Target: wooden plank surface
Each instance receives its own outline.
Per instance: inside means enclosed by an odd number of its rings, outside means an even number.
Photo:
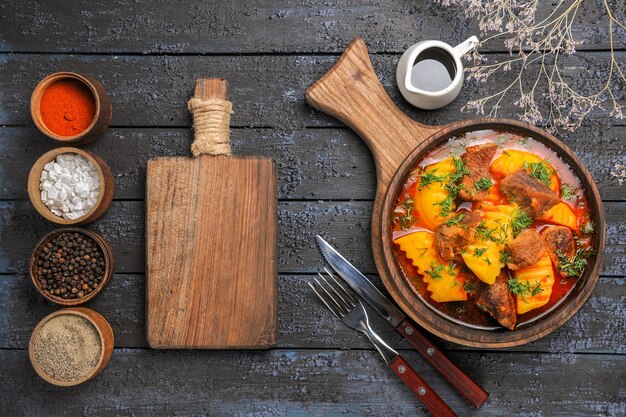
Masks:
[[[113,109],[112,126],[189,126],[190,118],[185,105],[196,78],[209,74],[227,79],[232,87],[229,96],[235,106],[230,125],[241,127],[272,127],[278,129],[291,129],[315,126],[341,126],[340,122],[307,106],[303,97],[304,91],[334,65],[339,56],[317,55],[233,55],[199,56],[78,55],[2,54],[0,58],[0,84],[3,88],[0,98],[0,125],[31,125],[30,115],[27,111],[32,90],[45,75],[55,71],[71,69],[91,76],[101,81],[111,97]],[[459,111],[468,100],[486,96],[504,88],[514,80],[516,75],[511,72],[487,83],[466,84],[457,99],[445,108],[435,111],[421,111],[411,107],[402,97],[396,86],[395,75],[399,54],[372,55],[373,65],[387,92],[400,108],[419,122],[435,126],[472,117]],[[563,57],[562,76],[576,88],[601,85],[609,73],[608,62],[610,53],[602,51]],[[585,122],[595,127],[626,124],[626,119],[608,119],[604,113],[597,112]],[[519,109],[512,100],[503,100],[500,116],[517,118]],[[625,100],[626,88],[616,88],[614,94],[618,100]],[[621,62],[626,61],[626,52],[616,52],[616,58]],[[501,59],[509,55],[497,55],[493,57]]]
[[[590,299],[574,317],[551,335],[529,344],[510,349],[514,351],[576,353],[613,353],[626,354],[626,336],[616,333],[616,329],[623,329],[626,325],[626,279],[619,277],[601,277]],[[277,348],[336,349],[370,349],[370,344],[365,337],[356,337],[354,332],[339,322],[326,311],[314,296],[307,284],[314,276],[310,275],[281,275],[279,281],[279,327]],[[117,348],[128,348],[147,347],[144,325],[144,296],[145,282],[143,274],[117,274],[112,278],[109,288],[87,305],[108,318],[114,330]],[[4,296],[0,309],[0,317],[11,318],[0,322],[0,349],[25,349],[32,330],[39,320],[57,308],[41,299],[24,276],[14,275],[0,276],[0,293]],[[370,314],[370,321],[375,328],[394,348],[408,349],[409,345],[378,315]],[[448,350],[472,350],[455,344],[439,342]],[[377,277],[371,276],[372,280],[384,291]],[[601,315],[604,320],[596,320]],[[302,308],[303,304],[311,307]]]
[[[435,37],[453,43],[476,33],[477,22],[463,17],[460,8],[444,9],[433,2],[340,0],[209,2],[195,0],[185,3],[114,0],[97,4],[76,0],[53,2],[25,2],[6,0],[0,7],[0,243],[0,381],[10,381],[10,388],[0,391],[0,416],[71,415],[99,416],[186,415],[244,416],[427,415],[386,368],[365,339],[331,318],[304,285],[323,264],[313,242],[314,233],[325,232],[345,255],[368,274],[374,273],[368,236],[375,174],[369,150],[353,132],[304,104],[303,91],[329,69],[353,36],[364,36],[373,55],[374,68],[393,100],[411,117],[428,124],[440,125],[472,116],[458,111],[465,102],[506,86],[515,74],[503,74],[489,84],[466,84],[459,98],[443,110],[428,112],[413,109],[402,99],[395,84],[395,66],[404,48],[418,40]],[[273,156],[278,166],[280,206],[279,348],[264,352],[196,352],[147,350],[144,326],[144,208],[145,162],[153,157],[188,155],[191,122],[185,104],[196,77],[209,74],[229,79],[234,106],[232,137],[236,154]],[[106,135],[87,147],[108,161],[116,180],[116,200],[104,218],[89,226],[103,232],[113,245],[120,265],[107,290],[88,305],[109,317],[116,334],[117,349],[104,375],[70,391],[53,389],[37,378],[27,362],[26,343],[37,320],[57,308],[38,297],[26,275],[26,260],[36,240],[52,227],[35,214],[25,196],[26,175],[35,158],[56,145],[33,129],[27,106],[36,82],[52,71],[70,69],[92,75],[102,81],[112,98],[114,119]],[[622,416],[626,414],[625,276],[626,272],[626,187],[609,174],[616,163],[626,164],[626,119],[617,121],[595,114],[578,132],[559,135],[585,162],[599,186],[608,216],[608,250],[604,272],[587,304],[559,330],[541,340],[507,351],[479,351],[443,343],[453,359],[492,394],[482,410],[473,410],[377,316],[372,321],[390,343],[408,357],[461,416]],[[584,1],[574,33],[585,41],[564,68],[564,76],[578,88],[601,82],[607,76],[608,40],[601,2]],[[617,60],[626,62],[626,46],[621,32],[617,40]],[[500,114],[515,118],[519,111],[510,100]],[[503,59],[501,45],[484,50],[494,58]],[[546,16],[553,4],[541,2],[538,16]],[[624,20],[626,9],[617,1],[616,16]],[[617,99],[625,100],[626,88],[617,88]]]
[[[241,155],[263,155],[271,157],[277,162],[279,183],[279,198],[292,200],[345,199],[369,200],[374,197],[375,171],[370,152],[360,138],[351,130],[344,128],[285,130],[236,128],[231,131],[231,139],[235,153]],[[145,184],[145,164],[149,159],[161,156],[188,156],[193,132],[188,128],[155,129],[151,128],[111,128],[100,139],[84,147],[99,155],[107,162],[115,175],[116,187],[115,197],[119,199],[143,199]],[[626,127],[619,126],[611,128],[585,127],[575,133],[563,136],[563,140],[582,160],[593,176],[604,200],[617,201],[626,200],[624,189],[610,173],[616,163],[626,164]],[[31,164],[54,144],[32,127],[0,127],[0,170],[12,173],[0,177],[0,199],[27,199],[27,192],[24,186]]]
[[[279,238],[278,265],[280,273],[315,273],[323,267],[321,256],[315,242],[315,235],[321,233],[350,260],[365,273],[377,273],[371,255],[369,236],[372,205],[372,201],[280,201],[278,207]],[[112,246],[117,258],[116,271],[123,273],[143,273],[145,260],[144,251],[144,201],[117,201],[113,202],[108,212],[90,226],[104,235]],[[0,273],[25,272],[29,255],[34,245],[44,232],[54,229],[53,225],[42,219],[32,207],[29,201],[0,201],[0,240],[12,242],[0,249]],[[626,233],[626,202],[606,202],[607,244],[603,275],[622,276],[626,267],[626,241],[622,238]]]
[[[187,1],[183,10],[176,1],[160,2],[158,8],[146,0],[129,2],[120,0],[99,3],[97,9],[90,9],[71,0],[48,2],[25,2],[18,0],[9,0],[4,2],[0,16],[0,51],[144,53],[170,54],[183,53],[224,53],[341,52],[354,36],[364,36],[374,52],[400,52],[419,40],[440,39],[454,44],[479,33],[476,20],[464,18],[462,7],[445,8],[433,2],[387,2],[352,0],[341,0],[330,3],[322,0],[296,1],[274,1],[252,0],[229,2]],[[578,50],[608,48],[608,33],[600,24],[606,20],[601,3],[584,2],[572,30],[575,38],[585,40]],[[539,3],[538,21],[547,16],[550,10],[547,3]],[[624,18],[624,9],[616,8],[616,18]],[[501,43],[491,46],[503,51]]]
[[[0,415],[36,415],[44,409],[47,415],[123,416],[188,415],[244,416],[396,416],[427,415],[416,399],[372,350],[326,350],[216,351],[163,351],[116,349],[104,374],[77,389],[61,390],[51,387],[38,378],[29,367],[25,351],[0,349],[0,379],[12,381],[11,388],[0,392]],[[461,367],[473,369],[472,376],[492,394],[482,409],[473,409],[413,351],[405,351],[406,357],[461,416],[534,416],[541,415],[561,417],[582,416],[623,416],[626,412],[624,367],[618,355],[537,354],[461,352],[450,355]],[[15,392],[30,392],[29,396],[16,396]],[[547,394],[558,389],[558,395]]]
[[[145,207],[146,225],[146,335],[149,346],[156,349],[262,349],[271,347],[276,343],[278,318],[277,291],[277,180],[275,163],[270,159],[258,157],[213,156],[207,154],[192,158],[178,157],[152,159],[148,164]]]

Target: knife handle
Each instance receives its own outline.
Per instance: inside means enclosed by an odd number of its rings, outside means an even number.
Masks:
[[[391,367],[400,378],[411,390],[427,409],[432,413],[434,417],[458,417],[443,400],[439,396],[420,376],[406,361],[404,358],[399,355],[390,363]]]
[[[469,403],[478,408],[488,399],[489,395],[486,391],[452,362],[432,343],[420,332],[417,326],[405,319],[396,329],[425,359],[429,362],[467,399]]]

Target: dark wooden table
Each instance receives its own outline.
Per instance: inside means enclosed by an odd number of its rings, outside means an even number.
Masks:
[[[364,338],[335,321],[318,303],[305,283],[323,266],[313,238],[317,232],[334,237],[334,244],[379,284],[370,250],[369,233],[375,174],[370,154],[360,139],[342,124],[306,106],[302,96],[307,87],[329,69],[353,36],[363,36],[370,47],[374,66],[390,95],[410,116],[429,124],[441,124],[465,118],[458,110],[468,99],[480,97],[479,86],[467,85],[456,101],[440,111],[422,112],[411,108],[400,96],[395,84],[395,66],[403,50],[418,39],[441,39],[454,44],[477,32],[476,22],[465,21],[459,9],[443,9],[429,1],[374,2],[357,0],[317,1],[224,1],[156,2],[115,0],[107,2],[5,0],[0,6],[0,304],[0,416],[45,416],[68,415],[105,416],[203,415],[264,416],[392,416],[425,415],[425,410],[391,372]],[[273,156],[279,165],[280,334],[277,348],[267,351],[158,351],[147,349],[144,326],[144,189],[146,160],[157,156],[188,155],[192,136],[186,103],[197,77],[218,76],[229,80],[234,107],[232,137],[236,153]],[[59,69],[77,71],[99,79],[111,95],[114,117],[106,134],[88,147],[108,161],[116,181],[115,201],[106,215],[88,227],[101,231],[112,244],[118,259],[117,271],[108,289],[87,305],[108,317],[116,335],[116,349],[108,367],[99,378],[73,389],[57,389],[40,380],[29,365],[26,348],[31,331],[40,319],[57,308],[34,292],[27,275],[27,259],[36,240],[54,227],[37,215],[27,199],[26,178],[34,159],[57,145],[34,129],[29,112],[29,96],[40,78]],[[480,351],[442,342],[449,355],[492,394],[481,410],[472,410],[428,364],[378,318],[372,320],[392,345],[401,350],[459,415],[519,416],[624,416],[626,412],[626,238],[626,189],[608,174],[615,163],[626,164],[626,119],[618,122],[596,114],[576,132],[560,136],[580,156],[596,180],[605,203],[608,234],[605,267],[594,293],[577,315],[552,334],[526,346],[500,351]],[[587,41],[572,60],[569,77],[579,84],[607,74],[601,63],[608,55],[608,33],[600,26],[602,6],[587,1],[575,34]],[[516,117],[516,109],[511,102],[502,109],[502,116]],[[623,41],[615,52],[622,63],[626,58]]]

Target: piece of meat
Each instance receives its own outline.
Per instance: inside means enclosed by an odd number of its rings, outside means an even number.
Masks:
[[[455,258],[465,246],[473,242],[476,236],[476,226],[482,221],[482,214],[478,212],[464,212],[459,214],[455,217],[440,225],[435,230],[435,242],[436,248],[440,256],[444,260],[451,260]],[[458,224],[453,224],[455,219],[458,219]]]
[[[487,178],[493,182],[489,169],[490,163],[497,150],[497,145],[492,143],[488,143],[467,148],[465,153],[461,157],[465,165],[469,169],[470,174],[463,177],[461,181],[463,185],[459,193],[460,198],[467,201],[481,201],[487,198],[489,194],[488,189],[480,191],[476,189],[475,184],[483,178]]]
[[[508,245],[507,250],[511,259],[507,263],[507,265],[511,270],[517,270],[521,268],[535,264],[544,254],[546,249],[543,241],[539,233],[533,229],[525,229]]]
[[[563,255],[569,259],[573,257],[575,253],[575,249],[574,235],[570,228],[563,226],[558,226],[548,226],[541,231],[541,236],[547,248],[549,254],[554,265],[558,267],[559,261],[556,251],[560,251]]]
[[[475,303],[481,310],[486,312],[496,320],[500,324],[504,327],[510,330],[514,330],[517,320],[515,300],[508,288],[508,275],[503,271],[496,279],[495,284],[486,286],[479,295]]]
[[[560,201],[558,196],[542,182],[530,176],[525,169],[521,169],[503,178],[500,184],[500,188],[505,194],[509,200],[517,203],[524,212],[532,218],[538,217],[555,205]]]

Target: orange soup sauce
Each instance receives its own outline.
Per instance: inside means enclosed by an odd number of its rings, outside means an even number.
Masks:
[[[577,230],[574,231],[580,247],[591,247],[593,243],[591,236],[582,234],[581,228],[590,221],[590,211],[579,180],[568,165],[560,159],[554,151],[534,139],[511,133],[498,132],[490,130],[467,132],[463,137],[451,138],[443,145],[427,154],[411,171],[396,199],[391,228],[392,240],[412,232],[428,230],[420,220],[419,213],[412,208],[411,199],[423,169],[450,156],[461,156],[468,147],[489,143],[495,143],[499,146],[492,162],[508,150],[517,150],[535,154],[550,164],[555,171],[559,190],[562,183],[572,187],[573,197],[563,201],[568,204],[577,217]],[[393,253],[398,266],[416,293],[433,309],[453,320],[469,326],[490,329],[501,329],[498,323],[474,304],[477,295],[476,291],[468,290],[468,301],[461,301],[440,303],[432,300],[420,274],[401,250],[394,244]],[[547,314],[561,303],[577,282],[576,278],[563,279],[558,270],[553,266],[555,280],[549,302],[543,306],[518,316],[518,326],[531,322]],[[499,183],[503,178],[492,174],[494,182],[487,202],[464,202],[457,199],[456,212],[479,209],[482,204],[509,204],[508,198],[500,191]],[[468,269],[462,267],[460,275],[465,281],[479,283],[478,278]],[[538,231],[551,223],[536,219],[530,227]],[[504,270],[512,276],[505,266]]]

